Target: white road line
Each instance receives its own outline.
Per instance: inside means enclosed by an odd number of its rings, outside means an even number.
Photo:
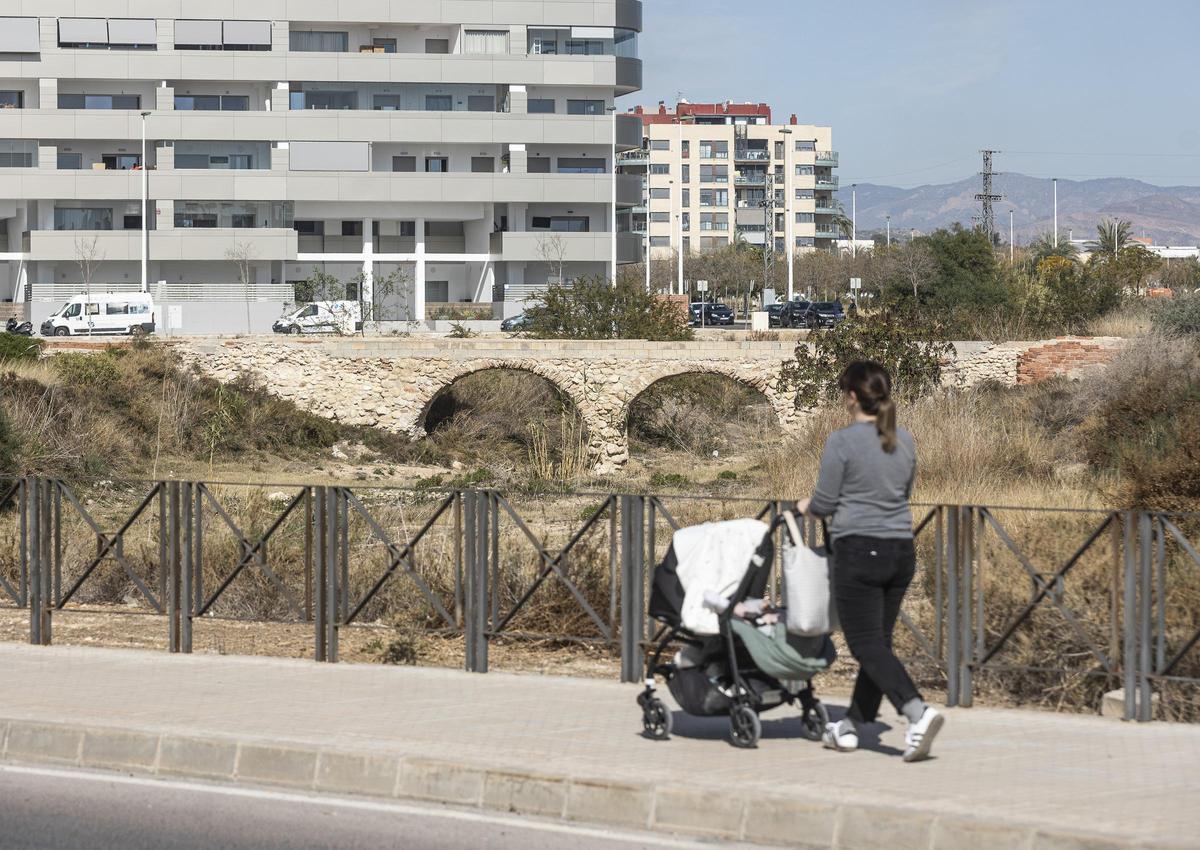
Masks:
[[[142,777],[77,769],[62,769],[0,764],[0,774],[5,773],[102,782],[298,804],[317,804],[337,808],[501,825],[506,827],[591,837],[658,847],[712,850],[713,843],[687,840],[617,829],[604,829],[586,826],[527,819],[512,815],[492,814],[447,808],[434,803],[425,806],[306,793],[270,790],[251,787],[211,784],[175,779]]]

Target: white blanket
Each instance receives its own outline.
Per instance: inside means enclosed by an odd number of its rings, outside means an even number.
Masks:
[[[705,593],[711,593],[727,598],[733,594],[751,564],[751,558],[770,527],[765,523],[754,519],[739,519],[708,523],[681,529],[673,534],[673,545],[677,560],[677,574],[685,592],[681,615],[683,626],[696,634],[715,634],[719,632],[718,614],[705,603]]]

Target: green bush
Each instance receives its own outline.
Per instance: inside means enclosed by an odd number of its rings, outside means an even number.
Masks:
[[[52,357],[49,362],[62,381],[71,386],[110,386],[120,381],[121,373],[116,358],[108,353],[94,354],[70,352],[63,352]]]
[[[1156,302],[1151,313],[1151,321],[1155,328],[1172,337],[1200,337],[1200,293],[1189,293]]]
[[[0,333],[0,361],[13,360],[35,360],[40,357],[44,343],[41,339],[33,338],[7,333]]]
[[[651,476],[649,483],[652,488],[660,488],[664,487],[681,488],[689,486],[691,482],[686,476],[676,473],[656,473]]]
[[[678,305],[647,293],[642,283],[624,275],[615,285],[604,278],[586,278],[575,281],[572,286],[552,285],[544,293],[539,304],[528,306],[524,314],[528,322],[524,334],[537,338],[587,339],[641,339],[657,341],[688,340],[693,336],[686,314]]]
[[[837,379],[846,366],[857,360],[872,360],[882,363],[892,374],[894,395],[910,400],[925,394],[940,385],[942,361],[954,355],[953,345],[939,339],[940,335],[936,329],[896,315],[880,314],[849,320],[827,330],[813,332],[807,342],[798,343],[794,361],[783,364],[782,377],[785,386],[795,391],[795,407],[800,408],[814,407],[823,400],[835,400],[839,394]]]

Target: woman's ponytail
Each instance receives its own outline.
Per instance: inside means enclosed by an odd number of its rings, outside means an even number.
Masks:
[[[891,394],[891,378],[886,368],[875,361],[855,361],[847,366],[840,376],[838,382],[839,388],[846,393],[853,392],[863,413],[876,417],[876,425],[883,450],[888,453],[894,452],[897,444],[897,409]]]

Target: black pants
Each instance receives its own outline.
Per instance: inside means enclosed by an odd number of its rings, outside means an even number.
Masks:
[[[833,545],[833,583],[838,615],[849,650],[860,666],[848,715],[855,723],[869,723],[876,719],[882,698],[885,694],[898,711],[906,703],[920,695],[910,676],[892,650],[892,636],[903,598],[913,578],[915,570],[915,553],[912,540],[897,540],[848,535],[838,540]]]

